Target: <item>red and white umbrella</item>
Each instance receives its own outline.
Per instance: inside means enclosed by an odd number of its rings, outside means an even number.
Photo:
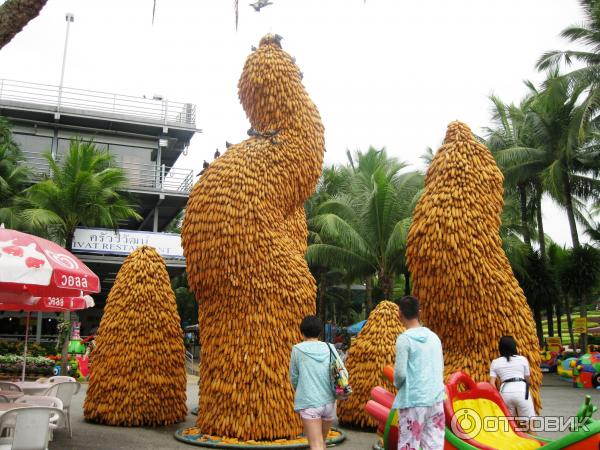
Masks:
[[[16,311],[39,312],[60,312],[80,310],[95,306],[93,299],[90,296],[78,297],[31,297],[31,302],[19,303],[3,303],[3,297],[0,293],[0,311]]]
[[[51,296],[62,297],[77,297],[90,293],[96,293],[100,291],[99,278],[84,264],[75,256],[55,243],[39,237],[9,229],[0,228],[0,292],[13,295],[13,300],[9,303],[25,303],[33,297]]]
[[[77,297],[30,297],[27,302],[17,303],[1,303],[5,299],[2,293],[0,293],[0,311],[27,311],[26,322],[25,341],[23,358],[22,381],[26,380],[25,379],[26,362],[30,316],[30,312],[60,312],[80,310],[94,306],[94,302],[91,296]]]

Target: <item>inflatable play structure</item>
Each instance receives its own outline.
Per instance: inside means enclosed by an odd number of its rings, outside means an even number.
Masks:
[[[572,375],[573,387],[584,388],[591,388],[600,389],[600,353],[597,352],[593,353],[588,353],[575,360],[570,360],[570,365],[572,369]]]
[[[543,373],[557,372],[558,367],[560,361],[559,359],[560,353],[555,351],[543,350],[545,351],[540,352],[541,360],[540,366]]]
[[[589,395],[577,414],[579,426],[566,436],[554,441],[527,434],[519,430],[518,426],[513,420],[508,418],[510,414],[499,393],[492,385],[486,382],[475,383],[465,372],[456,372],[450,376],[446,385],[446,395],[444,403],[446,425],[444,450],[527,450],[543,447],[548,450],[587,450],[600,448],[600,422],[590,418],[597,408],[591,404]],[[398,450],[397,410],[390,409],[395,395],[380,387],[375,387],[372,392],[372,398],[365,406],[366,411],[379,422],[378,433],[382,438],[384,450]],[[385,367],[383,376],[393,379],[393,367]]]
[[[540,365],[542,372],[556,372],[560,363],[560,357],[562,353],[565,350],[562,344],[560,337],[546,337],[545,349],[540,353],[541,359]]]
[[[557,365],[557,373],[560,379],[566,381],[573,381],[573,367],[577,361],[577,357],[568,357],[563,359],[560,359]]]

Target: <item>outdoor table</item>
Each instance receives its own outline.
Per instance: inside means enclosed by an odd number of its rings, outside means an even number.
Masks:
[[[23,382],[15,382],[15,384],[19,386],[25,394],[30,395],[38,395],[42,394],[49,388],[53,386],[51,383],[43,383],[35,381],[25,381]]]
[[[23,392],[13,391],[4,390],[0,390],[0,395],[5,397],[11,402],[13,402],[20,397],[24,395],[24,393]]]
[[[7,412],[14,409],[35,406],[30,404],[24,403],[0,403],[0,417]]]

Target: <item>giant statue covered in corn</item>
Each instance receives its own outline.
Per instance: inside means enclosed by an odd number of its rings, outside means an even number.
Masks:
[[[468,126],[457,121],[449,125],[444,142],[436,154],[427,173],[424,192],[415,209],[408,239],[407,260],[412,278],[412,293],[422,301],[422,321],[440,336],[443,345],[446,375],[462,369],[478,381],[488,380],[491,361],[498,356],[498,341],[502,335],[511,335],[517,340],[519,352],[529,360],[531,371],[531,385],[534,402],[537,410],[541,407],[539,392],[542,379],[539,348],[532,313],[504,252],[499,234],[503,204],[503,176],[486,146],[476,140]]]
[[[208,167],[192,190],[186,210],[182,232],[182,241],[187,263],[188,280],[199,304],[199,324],[202,361],[200,368],[200,398],[197,425],[204,433],[255,440],[294,437],[303,430],[299,419],[293,411],[293,392],[289,379],[289,359],[292,345],[302,340],[297,326],[304,316],[315,312],[316,286],[304,258],[307,234],[303,203],[312,194],[321,171],[324,148],[324,129],[317,109],[303,87],[301,74],[292,57],[281,49],[279,35],[266,35],[258,47],[247,59],[239,83],[239,97],[252,127],[247,140],[232,146]]]
[[[122,426],[154,426],[171,424],[185,420],[187,413],[185,355],[182,330],[174,294],[164,260],[153,247],[140,246],[127,257],[117,275],[116,280],[109,294],[96,339],[96,346],[91,355],[92,364],[89,384],[84,405],[84,417],[88,420],[104,424]]]

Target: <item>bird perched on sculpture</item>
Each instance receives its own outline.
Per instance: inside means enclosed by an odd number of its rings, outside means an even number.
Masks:
[[[262,8],[273,4],[270,0],[259,0],[254,3],[251,3],[250,6],[253,7],[256,12],[260,12],[260,11]]]
[[[220,155],[220,153],[218,149],[217,148],[214,154],[214,159],[217,159]]]

